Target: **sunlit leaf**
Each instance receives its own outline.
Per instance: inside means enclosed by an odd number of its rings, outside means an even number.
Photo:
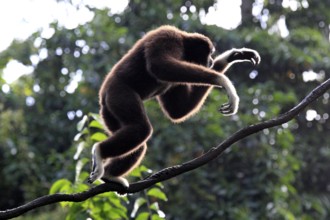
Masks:
[[[158,188],[153,188],[147,191],[147,195],[150,196],[160,199],[164,201],[167,201],[167,198],[164,192],[163,192]]]
[[[58,180],[54,183],[50,189],[49,194],[53,194],[57,193],[65,191],[63,190],[70,187],[71,187],[71,182],[69,180],[65,179],[62,179]]]
[[[85,183],[90,174],[90,173],[86,171],[82,171],[78,177],[79,178],[75,181],[82,183]]]
[[[158,202],[154,202],[150,207],[151,209],[157,212],[159,210],[159,206]]]
[[[112,207],[110,207],[108,212],[109,214],[109,218],[112,219],[128,219],[126,211],[124,211],[124,210]]]
[[[133,209],[131,213],[131,218],[135,218],[138,211],[140,207],[146,203],[146,199],[145,199],[141,197],[141,198],[136,199],[134,203]]]
[[[88,116],[86,115],[78,122],[77,126],[77,130],[79,131],[83,131],[81,130],[83,129],[85,125],[88,120]]]
[[[148,214],[150,213],[144,212],[143,212],[139,214],[135,220],[148,220],[150,215]]]
[[[93,113],[89,113],[88,115],[101,124],[102,124],[102,120],[99,114]]]
[[[153,214],[151,218],[151,220],[161,220],[165,219],[165,215],[165,214],[162,213],[161,215],[157,214]],[[160,217],[163,216],[164,216],[164,217]]]
[[[94,120],[88,125],[91,127],[102,129],[104,129],[104,128],[103,124],[98,121]]]
[[[152,173],[152,170],[147,168],[146,166],[142,165],[139,166],[133,170],[130,174],[130,176],[139,177],[139,178],[143,178],[143,173],[150,174]]]
[[[85,158],[83,158],[79,160],[78,161],[76,165],[76,176],[75,181],[78,182],[79,180],[80,175],[81,171],[85,165],[85,164],[89,162],[89,159]]]
[[[76,152],[73,158],[75,159],[73,160],[77,160],[84,149],[85,147],[85,142],[83,141],[78,144]]]
[[[78,141],[86,134],[88,134],[88,129],[86,128],[84,128],[81,132],[77,133],[74,138],[74,141]]]
[[[91,137],[92,140],[96,142],[99,142],[104,140],[107,139],[107,135],[104,135],[106,134],[99,132],[95,132],[97,133],[94,133]]]

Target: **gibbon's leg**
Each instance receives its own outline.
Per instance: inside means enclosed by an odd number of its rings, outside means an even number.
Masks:
[[[112,113],[108,111],[105,105],[106,105],[104,101],[100,107],[100,112],[99,112],[103,122],[108,130],[109,130],[111,134],[120,129],[120,123]]]
[[[99,145],[99,143],[95,143],[92,149],[92,171],[88,180],[91,183],[103,176],[104,172],[104,162],[100,154]],[[103,102],[100,107],[100,114],[107,129],[112,133],[119,129],[120,127],[119,121],[108,111],[107,110],[105,105],[104,100],[102,100]],[[117,182],[119,181],[113,180]]]
[[[152,132],[152,128],[148,118],[147,118],[142,101],[138,95],[128,87],[121,85],[117,87],[112,87],[111,91],[104,97],[106,106],[104,106],[113,116],[119,122],[120,128],[114,132],[109,138],[102,142],[95,144],[93,148],[93,161],[95,165],[88,182],[93,182],[103,176],[104,172],[104,168],[103,161],[110,158],[123,157],[128,155],[136,150],[148,140]],[[120,94],[120,97],[117,95]]]
[[[93,178],[99,179],[100,178],[105,182],[115,182],[119,183],[128,189],[129,185],[128,181],[124,178],[110,175],[109,172],[105,172],[105,166],[106,161],[101,158],[100,153],[95,153],[96,149],[99,149],[99,143],[96,143],[93,147],[92,156],[93,154],[92,169],[91,176],[88,181],[88,182],[92,183],[94,181]],[[105,106],[105,103],[102,103],[100,110],[100,115],[101,115],[105,125],[110,132],[110,133],[114,133],[116,131],[120,129],[120,124],[118,120],[108,111],[107,110]],[[97,174],[98,174],[97,178],[92,176],[96,175]]]
[[[116,158],[109,158],[105,165],[105,173],[102,179],[102,180],[107,181],[109,176],[110,178],[113,177],[123,176],[131,171],[140,163],[144,156],[146,152],[147,147],[146,144],[139,146],[138,149],[131,153],[125,156]]]
[[[178,123],[183,121],[198,112],[198,111],[203,104],[207,96],[211,90],[213,86],[199,86],[183,85],[179,85],[170,89],[164,94],[158,97],[158,100],[165,114],[174,122]]]
[[[139,96],[132,90],[124,85],[120,85],[120,89],[113,88],[105,98],[106,106],[107,110],[113,114],[113,115],[118,121],[120,125],[120,128],[114,132],[111,137],[100,143],[101,153],[100,151],[102,159],[117,157],[121,157],[132,152],[147,141],[147,139],[151,136],[152,128],[148,118],[145,111],[142,101]]]

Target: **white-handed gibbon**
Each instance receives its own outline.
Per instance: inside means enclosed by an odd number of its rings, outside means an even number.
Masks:
[[[153,98],[157,99],[164,113],[172,121],[178,124],[198,112],[207,96],[213,87],[222,87],[226,90],[229,101],[221,106],[219,110],[223,115],[231,115],[236,113],[239,105],[239,98],[232,83],[223,73],[235,62],[250,62],[255,65],[260,63],[260,55],[254,50],[245,48],[229,50],[218,56],[213,60],[210,55],[214,52],[214,47],[210,39],[202,34],[185,32],[171,26],[162,26],[149,32],[143,37],[127,52],[106,77],[99,92],[100,114],[111,135],[108,139],[93,146],[92,153],[93,164],[92,171],[88,180],[91,183],[98,179],[106,181],[115,181],[128,188],[128,181],[123,177],[139,164],[145,154],[147,148],[146,143],[152,133],[152,128],[143,105],[143,101]]]

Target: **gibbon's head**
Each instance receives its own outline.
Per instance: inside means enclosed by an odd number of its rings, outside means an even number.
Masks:
[[[187,33],[185,37],[183,38],[184,46],[184,51],[185,59],[186,61],[205,66],[209,66],[212,62],[211,54],[215,51],[214,47],[210,39],[207,37],[201,34],[195,33],[191,34]]]

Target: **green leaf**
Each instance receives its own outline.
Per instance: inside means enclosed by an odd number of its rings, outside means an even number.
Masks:
[[[90,187],[86,184],[79,182],[81,183],[75,183],[74,187],[74,191],[76,192],[80,192],[88,190]]]
[[[156,211],[156,213],[159,209],[159,204],[156,202],[154,202],[150,207],[151,209]]]
[[[108,138],[106,134],[105,136],[105,134],[100,132],[95,132],[97,133],[94,133],[91,137],[92,140],[96,142],[99,142],[104,140]]]
[[[53,194],[57,193],[62,192],[69,187],[71,187],[71,182],[69,180],[65,179],[61,179],[57,181],[52,185],[52,186],[49,192],[49,194]]]
[[[89,132],[87,128],[84,128],[81,132],[77,133],[74,138],[74,141],[79,141],[82,137],[84,135],[89,133],[87,132]]]
[[[162,182],[158,182],[160,183],[156,183],[155,186],[159,187],[160,189],[164,189],[165,188]]]
[[[149,174],[153,173],[152,172],[152,170],[143,165],[141,165],[140,167],[139,165],[140,172],[145,172]]]
[[[139,214],[135,220],[148,220],[149,218],[149,213],[145,212],[143,212]]]
[[[77,125],[77,129],[78,131],[82,131],[82,129],[83,129],[85,125],[88,120],[88,116],[86,115],[82,118],[83,119],[79,121]]]
[[[146,203],[146,199],[142,198],[137,198],[139,199],[135,200],[132,212],[131,213],[131,218],[135,218],[138,211],[140,207]]]
[[[163,192],[158,188],[153,188],[149,190],[148,189],[147,195],[150,196],[160,199],[164,201],[167,201],[168,200],[167,197],[164,192]]]
[[[85,142],[83,141],[78,144],[76,152],[73,158],[75,159],[73,160],[77,160],[79,157],[82,151],[84,150],[85,146]]]
[[[95,113],[89,113],[88,116],[93,118],[95,120],[100,122],[101,120],[100,115]]]
[[[165,218],[165,213],[161,210],[160,210],[158,202],[154,202],[150,207],[150,209],[154,210],[157,214],[158,215],[154,215],[153,214],[152,219],[161,219]]]
[[[128,219],[127,216],[127,215],[126,211],[122,210],[117,208],[111,207],[112,208],[108,210],[110,211],[108,211],[110,215],[109,214],[110,219]]]
[[[161,216],[157,214],[153,214],[151,220],[161,220],[165,219],[165,214],[164,217],[161,217]]]
[[[85,165],[85,164],[89,162],[89,159],[85,158],[83,158],[79,160],[76,165],[76,171],[75,182],[79,182],[80,178],[79,179],[82,170]]]
[[[104,128],[103,124],[98,121],[94,120],[88,125],[91,127],[102,129],[104,129]]]
[[[146,166],[142,165],[140,166],[139,166],[133,170],[130,174],[130,176],[136,177],[143,178],[143,177],[142,173],[144,172],[150,174],[152,173],[152,170],[147,168]]]

